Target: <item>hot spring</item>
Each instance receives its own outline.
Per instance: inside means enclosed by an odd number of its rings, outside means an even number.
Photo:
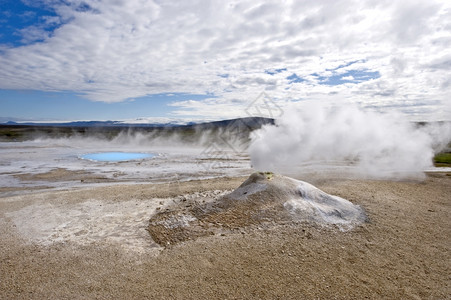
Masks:
[[[125,152],[103,152],[99,153],[91,153],[83,155],[80,156],[81,159],[92,160],[90,161],[109,162],[116,162],[125,161],[138,160],[150,158],[155,157],[155,154],[147,153]]]

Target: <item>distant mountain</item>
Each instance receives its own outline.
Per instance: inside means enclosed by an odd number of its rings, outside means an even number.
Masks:
[[[154,127],[177,126],[181,125],[178,123],[170,123],[172,122],[166,123],[125,123],[121,121],[85,121],[63,122],[19,122],[10,121],[6,122],[0,122],[0,125],[9,125],[32,126],[59,127]]]
[[[266,124],[274,124],[274,119],[259,117],[249,117],[245,118],[241,118],[209,122],[184,122],[179,120],[166,122],[167,123],[141,123],[137,122],[129,123],[122,121],[85,121],[63,122],[58,123],[52,122],[16,122],[14,121],[0,122],[0,125],[23,126],[59,127],[78,127],[89,128],[93,127],[97,128],[106,127],[144,128],[154,128],[177,127],[188,127],[186,128],[194,127],[197,129],[213,129],[222,127],[235,128],[243,128],[254,129]]]
[[[199,129],[207,129],[226,128],[230,130],[236,130],[234,129],[245,130],[252,130],[257,129],[264,125],[269,124],[274,124],[275,120],[270,118],[256,117],[247,117],[245,118],[241,118],[226,120],[209,122],[191,125],[186,125],[187,127],[190,126]]]
[[[257,129],[266,124],[274,124],[274,119],[255,117],[250,117],[246,118],[241,118],[210,122],[187,122],[183,123],[178,120],[174,122],[158,123],[126,123],[122,121],[84,121],[57,123],[49,123],[20,122],[8,121],[0,124],[0,141],[21,141],[30,140],[40,137],[49,137],[54,138],[69,137],[74,135],[103,137],[109,139],[113,138],[125,130],[148,131],[156,131],[164,135],[168,135],[176,133],[185,140],[189,141],[197,138],[203,131],[207,131],[212,137],[227,138],[231,137],[247,139],[252,130]]]

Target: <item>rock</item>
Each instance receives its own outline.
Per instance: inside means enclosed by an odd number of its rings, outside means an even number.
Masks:
[[[366,215],[360,207],[342,198],[330,195],[305,182],[268,172],[258,172],[253,174],[234,191],[212,202],[191,204],[184,212],[180,206],[174,208],[169,212],[159,212],[151,218],[148,229],[155,241],[161,245],[165,245],[169,241],[171,245],[175,243],[208,235],[233,228],[258,227],[263,223],[272,226],[283,223],[299,224],[307,222],[327,226],[333,225],[338,227],[342,230],[349,230],[354,226],[366,221]]]

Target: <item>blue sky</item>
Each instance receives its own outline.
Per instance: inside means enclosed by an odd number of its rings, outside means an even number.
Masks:
[[[148,122],[174,119],[201,120],[223,119],[246,116],[247,107],[264,92],[281,109],[293,103],[326,102],[335,105],[357,105],[365,109],[380,111],[398,111],[415,120],[450,120],[451,78],[451,3],[447,1],[286,1],[195,1],[177,1],[37,0],[0,0],[0,123],[6,120],[23,121],[122,120]]]
[[[165,94],[156,94],[128,100],[124,101],[111,103],[92,101],[79,96],[71,92],[56,92],[0,90],[0,95],[2,106],[2,111],[10,112],[12,114],[16,113],[14,118],[6,117],[0,122],[29,120],[32,121],[58,121],[62,120],[67,121],[76,120],[134,120],[138,118],[143,118],[143,122],[150,120],[166,120],[165,116],[170,113],[171,108],[168,104],[188,98],[192,99],[201,100],[211,96],[207,95]]]

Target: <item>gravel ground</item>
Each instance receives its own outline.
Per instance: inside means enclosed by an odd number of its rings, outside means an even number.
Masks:
[[[182,205],[187,198],[214,197],[238,187],[246,178],[225,178],[164,184],[117,185],[113,186],[48,192],[33,191],[29,194],[0,198],[0,299],[350,299],[451,299],[451,259],[451,177],[449,173],[428,174],[424,181],[324,180],[312,182],[319,188],[330,194],[339,196],[361,206],[369,216],[369,222],[344,232],[334,228],[306,224],[275,224],[271,226],[247,228],[204,237],[163,248],[154,243],[146,233],[145,229],[151,216],[169,205]]]

